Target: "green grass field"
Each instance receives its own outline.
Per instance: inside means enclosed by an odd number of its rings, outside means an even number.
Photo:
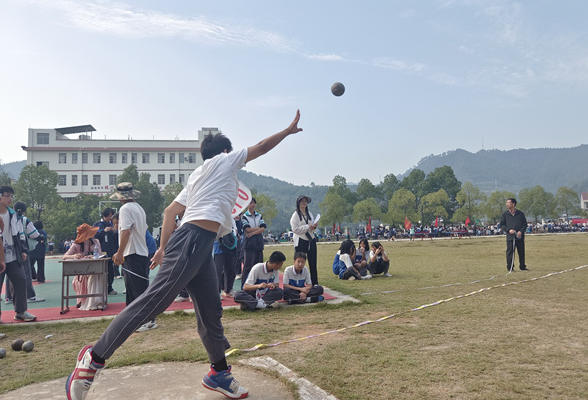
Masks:
[[[361,303],[321,304],[311,307],[292,307],[248,313],[237,310],[225,310],[223,320],[228,338],[234,348],[245,349],[261,343],[269,344],[343,328],[389,316],[394,317],[336,333],[250,352],[241,352],[228,358],[233,365],[240,358],[264,355],[270,356],[340,399],[588,399],[588,289],[588,267],[542,278],[548,274],[588,264],[588,235],[584,234],[527,236],[527,264],[532,271],[506,274],[505,237],[383,243],[391,259],[391,278],[376,278],[364,281],[340,281],[330,270],[337,244],[319,244],[319,281],[324,285],[359,299]],[[18,336],[36,341],[35,351],[28,353],[8,351],[8,356],[0,361],[0,393],[34,382],[64,377],[71,372],[77,352],[85,344],[95,341],[110,321],[1,326],[0,330],[13,338]],[[208,361],[196,332],[194,316],[183,312],[158,318],[159,329],[131,337],[109,361],[108,368],[162,361]],[[266,258],[273,250],[282,250],[289,259],[293,254],[292,246],[272,246],[265,249]],[[431,307],[409,311],[445,299],[452,299]],[[456,298],[484,288],[493,288],[461,298]],[[10,348],[10,340],[3,339],[0,346]]]

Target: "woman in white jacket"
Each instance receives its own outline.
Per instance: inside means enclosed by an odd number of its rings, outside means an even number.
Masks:
[[[305,195],[299,195],[296,201],[296,210],[293,214],[290,221],[294,237],[295,252],[303,252],[307,254],[308,265],[311,277],[312,285],[318,285],[317,260],[317,252],[316,237],[314,232],[319,222],[313,222],[314,217],[308,210],[308,205],[311,201],[311,198]]]

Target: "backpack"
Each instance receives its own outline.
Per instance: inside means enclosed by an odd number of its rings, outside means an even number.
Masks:
[[[334,261],[332,267],[333,273],[338,276],[340,272],[340,255],[341,254],[337,253],[334,259]]]

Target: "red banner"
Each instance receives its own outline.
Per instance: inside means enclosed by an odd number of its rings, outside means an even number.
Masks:
[[[404,223],[405,229],[410,229],[412,225],[410,221],[407,217],[405,217],[405,221]]]

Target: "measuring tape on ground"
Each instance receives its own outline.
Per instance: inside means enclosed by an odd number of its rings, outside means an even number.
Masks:
[[[452,297],[427,304],[408,310],[403,311],[380,318],[376,320],[369,320],[350,326],[313,335],[278,342],[271,344],[259,344],[247,349],[232,349],[225,353],[225,357],[242,352],[250,352],[265,348],[275,347],[284,344],[297,342],[331,334],[342,332],[374,323],[385,321],[391,318],[412,312],[422,310],[427,308],[459,299],[464,298],[488,291],[493,289],[531,282],[565,273],[579,270],[588,267],[587,265],[577,267],[557,272],[550,273],[542,276],[523,280],[515,282],[511,282],[483,288],[469,293]]]

